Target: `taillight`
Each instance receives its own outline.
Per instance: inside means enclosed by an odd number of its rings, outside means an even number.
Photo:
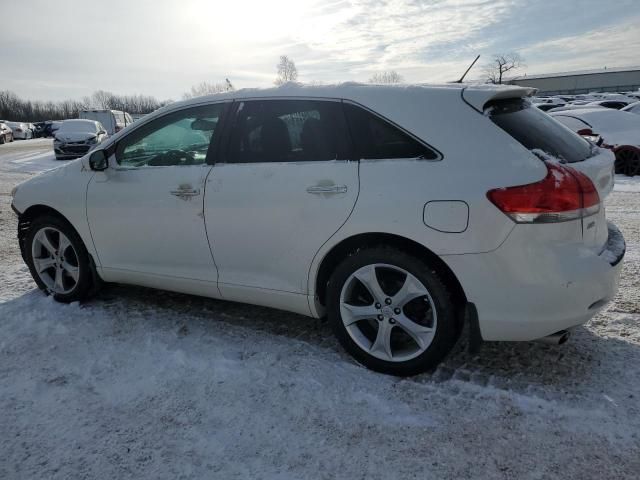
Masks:
[[[580,172],[567,166],[545,162],[548,172],[544,179],[538,182],[525,185],[494,189],[487,193],[487,198],[504,213],[518,223],[553,223],[578,219],[597,213],[600,207],[600,200],[596,188],[588,177]]]
[[[584,128],[577,131],[577,135],[578,134],[587,139],[595,143],[597,143],[600,138],[599,134],[593,132],[592,129],[588,128]]]

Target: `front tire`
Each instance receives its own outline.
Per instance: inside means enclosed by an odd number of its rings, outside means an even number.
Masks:
[[[329,320],[340,343],[358,362],[375,371],[400,376],[416,375],[436,367],[452,349],[459,336],[456,311],[450,290],[433,269],[421,259],[389,247],[375,247],[362,250],[344,260],[336,269],[329,280],[327,292],[327,308]]]
[[[92,264],[88,253],[80,237],[67,222],[56,216],[47,215],[37,218],[32,222],[25,240],[25,257],[32,276],[38,287],[47,293],[52,295],[55,300],[65,303],[84,300],[92,293],[93,277]]]

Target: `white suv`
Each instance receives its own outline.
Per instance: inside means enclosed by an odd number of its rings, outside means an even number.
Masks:
[[[246,90],[204,97],[169,105],[113,136],[90,155],[17,186],[12,203],[19,217],[19,240],[25,260],[38,286],[62,302],[81,300],[96,291],[101,281],[127,283],[268,306],[317,317],[327,315],[344,347],[360,362],[372,369],[398,375],[416,374],[438,364],[457,341],[465,321],[474,340],[530,340],[548,337],[557,342],[567,339],[564,330],[586,322],[615,295],[625,246],[619,231],[606,221],[603,200],[613,187],[613,155],[581,138],[529,103],[530,88],[476,86],[378,86],[351,84],[332,86],[287,85],[269,90]]]

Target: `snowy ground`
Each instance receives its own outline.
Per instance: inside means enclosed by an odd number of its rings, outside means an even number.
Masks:
[[[107,479],[250,478],[300,479],[305,478],[438,478],[536,479],[639,478],[640,469],[640,179],[626,180],[607,200],[607,214],[624,232],[628,245],[620,291],[614,303],[559,348],[531,343],[506,344],[486,343],[478,355],[470,355],[460,346],[435,373],[402,380],[370,372],[354,364],[337,345],[326,326],[315,320],[273,310],[125,286],[111,286],[88,304],[58,305],[35,289],[19,254],[15,239],[15,218],[9,207],[11,186],[34,171],[59,165],[50,155],[50,141],[32,141],[0,147],[0,479],[103,478]]]

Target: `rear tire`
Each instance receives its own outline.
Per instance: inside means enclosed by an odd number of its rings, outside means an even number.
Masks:
[[[68,223],[59,217],[51,215],[36,218],[31,224],[25,240],[25,257],[32,276],[38,287],[47,293],[52,295],[55,300],[65,303],[84,300],[96,291],[93,279],[98,277],[92,269],[90,257],[80,237]]]
[[[450,290],[435,271],[421,259],[390,247],[371,247],[348,257],[335,269],[329,281],[327,291],[327,306],[328,318],[340,343],[358,362],[375,371],[398,376],[416,375],[436,367],[452,349],[459,336],[456,311]]]

